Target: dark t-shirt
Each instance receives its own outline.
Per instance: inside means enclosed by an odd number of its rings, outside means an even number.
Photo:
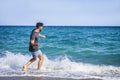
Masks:
[[[36,44],[37,42],[38,44],[38,39],[39,33],[34,31],[36,30],[34,29],[33,29],[30,36],[30,40],[34,40]],[[29,51],[32,52],[38,51],[38,46],[35,46],[30,43],[29,44]]]

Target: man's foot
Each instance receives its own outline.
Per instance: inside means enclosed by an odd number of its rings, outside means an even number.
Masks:
[[[40,69],[37,69],[37,71],[40,71]]]
[[[27,66],[25,64],[22,69],[22,71],[26,71],[27,70]]]

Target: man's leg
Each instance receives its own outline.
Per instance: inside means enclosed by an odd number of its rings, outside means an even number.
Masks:
[[[40,70],[44,60],[44,57],[41,53],[38,57],[39,59],[38,66],[37,70]]]
[[[32,63],[37,60],[37,57],[34,57],[31,59],[23,66],[22,71],[26,71],[28,66]]]

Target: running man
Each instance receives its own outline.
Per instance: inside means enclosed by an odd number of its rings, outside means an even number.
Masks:
[[[32,56],[32,60],[31,58],[23,67],[22,70],[25,71],[27,70],[28,66],[32,63],[37,60],[37,57],[39,59],[38,63],[37,70],[40,70],[44,59],[44,57],[40,49],[38,49],[39,46],[38,41],[38,37],[46,38],[46,36],[40,34],[39,31],[40,33],[43,28],[43,23],[39,22],[36,24],[36,28],[32,30],[30,37],[29,51],[30,51],[33,57]]]

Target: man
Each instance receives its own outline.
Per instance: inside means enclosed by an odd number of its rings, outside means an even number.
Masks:
[[[37,57],[39,59],[38,64],[37,70],[40,70],[44,59],[44,57],[41,51],[41,50],[38,49],[39,46],[38,41],[38,37],[47,38],[45,36],[40,34],[39,31],[40,33],[43,28],[43,23],[40,22],[36,24],[36,28],[32,30],[30,37],[29,51],[30,51],[33,57],[33,58],[28,61],[23,67],[22,70],[25,71],[26,71],[29,65],[35,61],[36,61]]]

